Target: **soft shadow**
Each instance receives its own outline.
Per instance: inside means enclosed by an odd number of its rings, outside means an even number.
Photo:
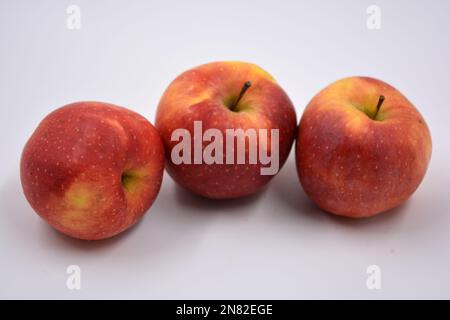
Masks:
[[[326,214],[310,200],[306,195],[302,187],[298,178],[296,165],[295,162],[295,155],[291,154],[283,167],[272,183],[273,192],[275,197],[277,197],[279,202],[287,206],[286,211],[296,215],[301,214],[313,218],[322,218]]]
[[[273,182],[274,195],[280,199],[280,203],[283,202],[289,207],[289,214],[297,214],[315,220],[321,220],[326,219],[347,227],[360,227],[365,225],[382,224],[400,218],[404,212],[408,211],[408,201],[397,207],[372,217],[366,218],[351,218],[338,216],[323,210],[308,198],[302,187],[298,178],[294,155],[291,155],[282,170]]]
[[[137,223],[121,233],[116,235],[109,238],[98,240],[86,240],[73,238],[58,231],[50,226],[46,224],[46,227],[52,235],[58,240],[64,244],[83,251],[100,250],[117,245],[119,242],[123,242],[126,238],[130,237],[133,233],[138,231],[140,224],[141,226],[142,219],[137,222]]]
[[[140,222],[129,229],[113,237],[106,239],[89,241],[70,237],[58,231],[52,227],[35,213],[27,201],[23,193],[19,176],[19,172],[14,176],[9,176],[1,187],[0,192],[0,199],[3,209],[1,213],[3,215],[2,222],[8,229],[8,232],[12,232],[22,237],[27,241],[40,241],[48,242],[51,247],[56,243],[61,243],[78,249],[87,250],[100,250],[104,248],[113,246],[122,241],[139,229]]]
[[[240,217],[244,219],[253,212],[250,207],[256,203],[263,195],[265,190],[247,198],[225,201],[217,201],[205,199],[183,190],[170,181],[166,180],[155,202],[150,209],[139,222],[122,233],[108,239],[91,241],[72,238],[61,233],[51,227],[33,211],[23,194],[18,172],[7,177],[0,186],[1,221],[4,238],[14,243],[17,251],[26,252],[32,248],[57,253],[64,257],[70,257],[80,254],[95,257],[100,255],[104,257],[115,257],[119,253],[122,259],[114,263],[119,267],[125,267],[129,261],[152,261],[152,266],[157,268],[175,259],[184,253],[193,252],[208,238],[211,229],[218,217]]]
[[[175,184],[175,196],[181,207],[185,208],[194,209],[199,212],[210,214],[221,212],[225,210],[229,213],[237,213],[242,212],[245,208],[249,207],[261,198],[267,190],[267,186],[265,186],[255,194],[244,197],[243,198],[222,200],[206,198],[193,193]]]
[[[329,213],[327,213],[330,219],[339,224],[345,227],[353,228],[354,227],[360,228],[366,226],[376,224],[381,224],[390,223],[395,220],[401,219],[408,210],[409,205],[409,201],[406,202],[397,207],[386,211],[374,216],[365,218],[351,218],[339,216]]]

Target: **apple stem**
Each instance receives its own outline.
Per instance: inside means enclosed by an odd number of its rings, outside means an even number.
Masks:
[[[243,86],[238,97],[230,109],[233,110],[234,110],[245,93],[251,86],[251,82],[250,81],[246,81]]]
[[[380,95],[376,109],[377,109],[375,115],[374,114],[373,119],[376,119],[378,113],[382,105],[385,100],[385,96],[381,95]]]

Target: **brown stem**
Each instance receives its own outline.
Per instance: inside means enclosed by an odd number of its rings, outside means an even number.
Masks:
[[[376,119],[378,113],[382,105],[385,100],[385,96],[381,95],[380,95],[376,109],[377,109],[375,115],[374,114],[373,119]]]
[[[229,109],[234,110],[245,93],[251,86],[251,82],[250,81],[246,81],[244,84],[238,97],[234,103],[231,107],[231,108]]]

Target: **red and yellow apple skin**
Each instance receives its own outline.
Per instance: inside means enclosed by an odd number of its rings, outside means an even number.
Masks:
[[[307,107],[301,119],[296,144],[296,159],[299,178],[306,193],[316,204],[324,210],[337,215],[356,218],[369,217],[398,206],[410,197],[421,182],[426,172],[431,155],[432,146],[430,132],[422,116],[406,97],[387,83],[368,77],[351,77],[333,83],[314,97]],[[377,106],[381,95],[385,99],[377,113]]]
[[[138,114],[127,109],[110,104],[98,102],[80,102],[67,105],[52,112],[42,121],[26,144],[21,157],[21,178],[24,194],[35,211],[54,228],[65,234],[75,238],[90,240],[104,239],[120,233],[137,222],[151,206],[159,191],[164,171],[164,148],[157,130],[144,118]]]
[[[173,179],[181,186],[195,193],[208,198],[217,199],[226,199],[237,198],[255,193],[268,183],[273,176],[260,174],[261,164],[229,164],[210,164],[174,164],[170,157],[172,148],[179,142],[171,141],[171,133],[180,127],[188,130],[194,138],[193,121],[202,121],[203,132],[211,128],[219,129],[225,137],[225,129],[269,129],[279,129],[279,163],[281,168],[289,153],[295,137],[296,127],[296,116],[294,108],[288,96],[270,74],[254,64],[241,62],[214,62],[194,68],[183,73],[172,82],[163,95],[158,106],[155,125],[161,134],[167,155],[166,168]],[[251,81],[251,86],[242,98],[234,112],[229,107],[229,103],[237,98],[243,86],[246,81]],[[270,150],[270,138],[267,144]],[[246,159],[248,159],[248,150],[246,150]],[[223,154],[225,158],[225,145]]]

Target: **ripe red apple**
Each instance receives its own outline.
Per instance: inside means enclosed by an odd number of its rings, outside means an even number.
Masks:
[[[294,108],[289,98],[272,76],[256,65],[242,62],[216,62],[199,66],[183,73],[172,82],[163,95],[158,106],[155,124],[162,137],[168,159],[166,165],[168,172],[177,183],[195,193],[208,198],[219,199],[237,198],[255,193],[276,174],[287,158],[295,137],[296,125],[296,117]],[[261,154],[271,155],[270,164],[265,161]],[[179,143],[184,143],[185,147],[180,151]]]
[[[164,151],[160,137],[156,129],[144,118],[138,114],[127,109],[110,104],[98,102],[80,102],[64,106],[49,114],[39,125],[25,146],[21,160],[21,180],[25,196],[35,211],[53,227],[63,233],[76,238],[91,240],[103,239],[116,235],[136,223],[150,207],[159,191],[162,180],[164,165]]]
[[[307,107],[301,119],[296,145],[296,156],[298,173],[302,186],[309,197],[324,210],[338,215],[357,218],[372,216],[398,206],[411,196],[424,177],[431,155],[432,146],[430,133],[423,117],[405,96],[391,86],[381,81],[365,77],[352,77],[335,82],[327,87],[314,97]]]

